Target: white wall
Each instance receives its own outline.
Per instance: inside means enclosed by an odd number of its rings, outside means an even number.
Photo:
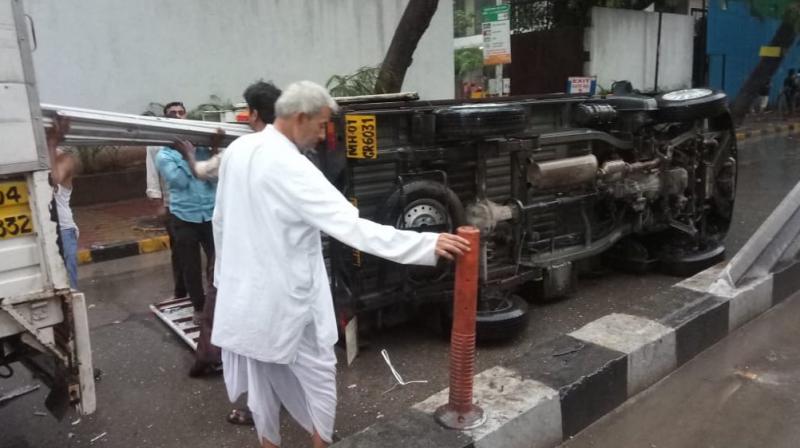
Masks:
[[[603,8],[592,8],[592,25],[586,32],[586,48],[590,53],[590,60],[586,65],[585,74],[596,75],[600,86],[609,88],[614,81],[629,80],[635,88],[642,90],[650,90],[654,89],[657,47],[658,25],[658,14],[630,10]],[[663,14],[659,74],[659,89],[664,90],[691,87],[693,55],[694,19],[689,15]]]
[[[308,79],[324,84],[332,74],[351,74],[361,66],[374,66],[382,61],[408,0],[24,0],[26,9],[35,21],[38,43],[34,59],[41,100],[45,102],[134,113],[142,112],[150,101],[162,103],[181,98],[189,108],[208,101],[211,94],[235,102],[242,101],[241,93],[248,84],[260,78],[274,81],[280,88],[295,80]],[[422,98],[435,99],[453,97],[452,1],[440,1],[437,12],[419,45],[405,80],[404,90],[418,91]]]

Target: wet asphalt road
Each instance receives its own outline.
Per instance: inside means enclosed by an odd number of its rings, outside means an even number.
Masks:
[[[186,346],[149,312],[147,305],[167,297],[171,291],[167,254],[159,253],[81,267],[81,284],[89,301],[95,366],[105,373],[97,385],[98,412],[73,424],[77,417],[69,417],[60,423],[51,417],[33,415],[43,409],[44,392],[37,392],[0,409],[0,448],[75,447],[236,447],[257,446],[255,434],[250,428],[232,426],[223,420],[231,408],[220,377],[198,381],[185,376],[193,358]],[[372,335],[352,366],[347,367],[340,352],[337,433],[342,438],[383,419],[388,419],[447,386],[447,344],[433,331],[420,324],[411,323]],[[570,332],[607,313],[630,311],[640,299],[676,283],[681,279],[655,274],[641,276],[613,272],[580,281],[579,291],[569,299],[532,307],[529,327],[520,338],[500,345],[479,347],[477,359],[477,372],[522,355],[532,346],[563,333]],[[738,249],[800,177],[800,144],[792,137],[781,136],[750,141],[741,145],[737,203],[733,226],[726,242],[730,253]],[[395,383],[379,352],[387,348],[396,368],[406,380],[427,379],[429,384],[414,384],[387,392]],[[307,436],[287,418],[284,423],[284,447],[306,446]],[[34,382],[25,372],[0,384],[0,392]],[[92,444],[90,439],[107,433]]]
[[[734,332],[720,342],[644,393],[635,397],[563,445],[563,448],[616,447],[689,448],[763,448],[797,448],[800,435],[800,348],[797,343],[800,333],[797,318],[800,313],[800,294],[792,298]]]

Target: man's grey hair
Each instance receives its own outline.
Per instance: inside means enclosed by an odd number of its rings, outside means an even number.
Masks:
[[[310,81],[300,81],[291,84],[286,88],[278,99],[275,104],[275,112],[277,117],[288,117],[298,113],[303,113],[313,116],[319,114],[325,106],[329,108],[335,113],[338,109],[338,105],[325,88],[320,85]]]

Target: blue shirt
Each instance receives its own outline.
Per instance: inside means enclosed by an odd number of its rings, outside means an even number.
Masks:
[[[156,165],[169,191],[170,203],[170,212],[178,218],[186,222],[199,223],[211,221],[215,201],[216,181],[205,181],[197,179],[192,173],[188,164],[177,150],[167,147],[163,147],[156,156]],[[210,157],[210,150],[205,147],[197,147],[196,156],[197,161],[206,160]]]

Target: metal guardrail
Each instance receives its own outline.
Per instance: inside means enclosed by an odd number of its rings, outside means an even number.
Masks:
[[[210,145],[213,137],[217,135],[218,129],[224,130],[226,134],[222,137],[221,146],[226,146],[239,137],[253,132],[247,125],[145,116],[46,104],[41,104],[44,128],[52,127],[56,117],[62,117],[70,120],[70,128],[64,140],[64,145],[117,146],[142,146],[146,145],[161,146],[168,145],[177,139],[187,140],[197,145]]]
[[[779,265],[796,259],[800,250],[800,183],[798,183],[768,217],[722,271],[719,280],[712,286],[712,290],[732,290],[744,284],[749,280],[763,277],[773,272],[774,268]]]
[[[188,140],[196,145],[210,145],[219,128],[226,131],[220,146],[226,146],[238,137],[252,132],[248,125],[219,122],[213,122],[137,115],[48,104],[41,104],[44,127],[51,128],[56,117],[68,118],[70,122],[70,129],[64,140],[64,145],[109,146],[162,146],[171,144],[176,139]],[[402,92],[395,94],[371,95],[335,98],[338,103],[343,105],[365,103],[419,100],[419,95],[413,92]]]

